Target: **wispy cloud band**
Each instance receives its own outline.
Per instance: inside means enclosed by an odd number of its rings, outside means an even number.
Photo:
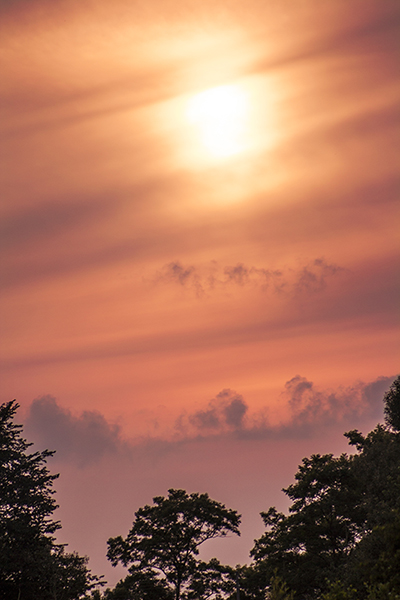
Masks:
[[[233,286],[243,287],[248,286],[256,287],[263,291],[269,291],[273,293],[282,293],[290,295],[303,292],[308,293],[314,293],[319,292],[326,288],[329,279],[337,274],[347,272],[344,268],[337,265],[328,263],[324,258],[317,258],[297,268],[272,269],[247,265],[239,261],[236,265],[220,266],[217,261],[212,261],[206,265],[197,266],[193,265],[184,265],[181,261],[177,260],[164,265],[154,278],[157,283],[176,284],[191,290],[195,292],[198,297],[219,290],[227,290]]]

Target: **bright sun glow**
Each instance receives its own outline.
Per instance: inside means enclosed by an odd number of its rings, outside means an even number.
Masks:
[[[238,86],[226,85],[209,89],[198,94],[191,99],[187,112],[188,120],[198,128],[202,141],[208,152],[216,157],[227,157],[238,153],[244,149],[246,122],[248,110],[248,103],[246,95]]]

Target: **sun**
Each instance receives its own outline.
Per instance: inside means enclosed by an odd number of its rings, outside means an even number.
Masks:
[[[245,141],[246,120],[248,113],[248,103],[246,95],[239,86],[231,85],[225,85],[212,88],[199,93],[190,99],[187,111],[187,118],[192,125],[196,126],[203,144],[208,152],[215,157],[227,157],[239,153],[244,149]]]

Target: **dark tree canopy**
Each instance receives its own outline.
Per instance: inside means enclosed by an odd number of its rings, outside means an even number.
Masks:
[[[49,473],[46,463],[53,452],[47,451],[29,453],[30,444],[21,436],[21,427],[13,422],[18,405],[13,401],[0,406],[0,600],[179,600],[235,600],[238,587],[241,600],[398,600],[400,596],[400,376],[384,396],[385,425],[379,424],[365,436],[356,429],[345,433],[355,453],[338,456],[314,454],[302,461],[293,483],[283,490],[291,501],[288,514],[278,512],[275,507],[261,513],[266,529],[251,551],[253,564],[234,567],[223,565],[215,558],[206,563],[198,558],[200,546],[207,540],[232,534],[239,535],[240,515],[203,494],[170,488],[167,497],[159,496],[135,513],[132,527],[125,539],[120,536],[108,540],[108,557],[114,566],[121,563],[128,568],[128,576],[102,594],[96,587],[103,583],[87,569],[87,558],[65,551],[64,546],[55,543],[54,535],[61,525],[51,517],[56,507],[53,484],[57,476]]]
[[[400,446],[399,399],[400,381],[399,377],[384,397],[387,426],[379,425],[364,437],[357,429],[344,434],[357,452],[353,455],[344,454],[337,458],[332,455],[315,455],[304,459],[295,477],[295,482],[283,491],[292,501],[288,515],[279,512],[273,507],[261,515],[268,530],[256,542],[251,554],[255,562],[247,572],[247,598],[258,600],[265,597],[265,589],[271,591],[274,574],[286,583],[296,600],[358,600],[362,598],[370,600],[391,600],[400,596]]]
[[[274,507],[261,515],[268,530],[256,543],[251,553],[265,577],[265,582],[269,582],[275,572],[300,596],[310,591],[317,596],[324,590],[326,575],[334,576],[339,572],[363,529],[364,517],[364,510],[358,506],[358,495],[355,475],[351,468],[351,459],[346,455],[335,458],[331,455],[313,455],[310,459],[305,458],[296,475],[296,482],[284,490],[292,501],[289,516],[277,512]]]
[[[117,583],[113,590],[107,588],[102,597],[103,600],[174,600],[173,593],[166,583],[149,572],[141,572],[138,570]]]
[[[385,420],[388,425],[395,431],[400,432],[400,375],[395,380],[391,386],[389,390],[385,395],[384,400],[385,405],[384,408]]]
[[[225,565],[221,565],[217,559],[213,558],[208,562],[198,561],[196,568],[192,576],[189,589],[186,595],[187,600],[223,600],[234,596],[236,589],[236,573],[234,568]]]
[[[151,581],[159,583],[165,587],[166,599],[172,593],[175,600],[189,596],[190,585],[196,583],[196,575],[201,567],[206,573],[204,565],[197,560],[200,545],[212,538],[223,537],[230,533],[240,535],[239,530],[240,516],[233,510],[227,509],[224,505],[209,498],[208,494],[188,494],[183,490],[170,489],[167,497],[154,497],[152,506],[147,505],[137,511],[132,527],[126,539],[119,537],[109,539],[108,544],[109,548],[107,556],[114,566],[120,562],[129,568],[130,576],[134,577],[139,574]],[[210,585],[212,585],[212,564],[207,573]]]
[[[57,507],[54,497],[53,482],[59,476],[50,474],[46,465],[47,459],[54,453],[47,450],[29,453],[30,444],[21,435],[22,427],[13,422],[18,405],[14,400],[0,406],[0,600],[77,600],[85,597],[86,593],[99,581],[87,568],[87,557],[81,557],[75,553],[67,553],[62,545],[56,545],[53,535],[61,526],[59,522],[52,519],[52,514]]]

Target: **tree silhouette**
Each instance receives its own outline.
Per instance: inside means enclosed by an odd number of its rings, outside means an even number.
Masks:
[[[352,459],[345,455],[336,458],[331,455],[321,455],[317,454],[303,460],[298,472],[295,476],[296,482],[284,490],[292,501],[288,516],[278,512],[273,507],[261,515],[268,530],[256,543],[251,553],[265,578],[265,584],[269,585],[275,572],[281,577],[298,596],[312,593],[316,597],[326,589],[326,578],[338,576],[342,567],[363,531],[365,512],[358,504],[357,480],[351,467]]]
[[[379,424],[364,437],[357,429],[344,434],[356,451],[354,455],[343,454],[339,457],[316,454],[304,459],[295,476],[296,482],[283,490],[292,502],[288,515],[279,512],[273,507],[261,514],[267,529],[261,538],[257,540],[251,553],[255,562],[247,573],[248,598],[259,600],[265,590],[271,591],[274,573],[285,582],[295,599],[358,600],[362,598],[370,600],[390,600],[400,593],[400,424],[398,420],[400,413],[400,378],[397,378],[384,398],[386,426]]]
[[[222,504],[210,499],[208,494],[188,494],[183,490],[170,489],[167,497],[158,496],[153,499],[153,506],[146,505],[135,513],[133,525],[125,540],[121,536],[108,539],[108,557],[114,566],[120,562],[129,567],[130,577],[139,575],[148,581],[159,582],[164,588],[167,598],[171,593],[176,600],[180,600],[183,592],[188,592],[191,583],[195,584],[199,570],[204,568],[197,559],[199,546],[207,540],[225,536],[230,533],[240,535],[239,530],[240,518],[236,511],[225,508]],[[212,585],[211,570],[204,569]]]
[[[76,600],[82,597],[100,581],[87,570],[87,557],[81,557],[75,553],[67,553],[62,545],[56,545],[53,535],[61,526],[59,522],[52,519],[52,514],[57,507],[54,497],[53,482],[59,476],[50,474],[46,465],[47,459],[54,454],[48,450],[31,453],[28,450],[31,445],[21,435],[22,427],[12,422],[19,405],[14,401],[0,405],[0,600]]]
[[[394,430],[400,432],[400,376],[398,376],[392,384],[389,390],[385,395],[384,399],[385,405],[384,410],[386,423]]]

